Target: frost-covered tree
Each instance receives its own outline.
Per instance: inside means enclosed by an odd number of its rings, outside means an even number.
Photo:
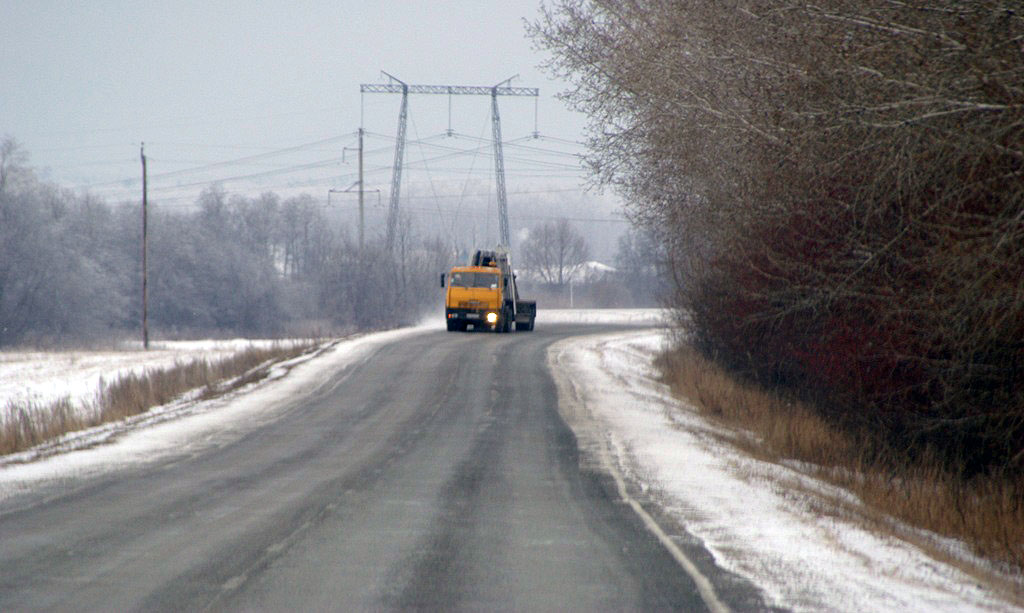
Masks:
[[[525,268],[538,275],[544,282],[561,286],[572,281],[579,272],[589,256],[589,248],[585,239],[572,225],[567,219],[562,218],[554,221],[543,223],[531,229],[528,236],[520,248],[523,258]]]

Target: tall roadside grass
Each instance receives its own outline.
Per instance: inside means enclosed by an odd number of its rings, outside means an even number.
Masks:
[[[947,470],[937,457],[908,457],[906,453],[864,435],[843,431],[825,421],[810,406],[736,379],[683,342],[659,356],[657,364],[666,383],[705,414],[732,429],[745,431],[753,436],[739,436],[733,441],[758,457],[772,461],[796,461],[812,473],[855,494],[865,507],[850,510],[913,541],[975,573],[983,570],[930,539],[894,524],[887,518],[895,518],[905,525],[965,542],[975,555],[992,563],[997,568],[1019,576],[1024,569],[1024,479],[1018,474],[993,474],[963,478]],[[1004,586],[1020,598],[1022,586]]]
[[[199,390],[200,398],[210,398],[265,378],[274,364],[297,357],[314,349],[320,344],[312,340],[275,344],[265,347],[251,346],[225,358],[213,360],[202,359],[178,363],[171,367],[148,370],[139,374],[129,373],[109,382],[101,382],[95,402],[78,406],[66,397],[46,406],[35,403],[7,403],[0,421],[0,455],[23,451],[66,434],[144,413],[154,407],[166,404],[189,392]]]

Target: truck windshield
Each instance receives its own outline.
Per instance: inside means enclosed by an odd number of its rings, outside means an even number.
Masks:
[[[498,285],[498,275],[494,273],[470,272],[456,272],[451,274],[451,286],[458,287],[468,287],[497,289]]]

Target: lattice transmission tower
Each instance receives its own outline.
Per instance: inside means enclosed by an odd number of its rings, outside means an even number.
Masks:
[[[387,84],[361,84],[360,93],[378,93],[403,94],[400,109],[386,231],[386,247],[390,253],[393,247],[397,225],[401,178],[405,144],[409,94],[482,95],[492,96],[491,113],[494,157],[499,213],[499,231],[502,245],[507,248],[511,246],[509,227],[500,117],[498,103],[498,96],[529,96],[535,98],[539,96],[539,88],[513,87],[509,85],[513,77],[492,86],[426,85],[410,85],[385,72],[389,80]]]

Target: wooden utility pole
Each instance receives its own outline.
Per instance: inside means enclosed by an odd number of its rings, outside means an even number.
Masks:
[[[148,277],[147,262],[148,240],[148,213],[147,190],[147,179],[146,158],[144,154],[144,143],[140,144],[140,155],[142,166],[142,273],[142,321],[144,349],[149,350],[148,315]]]

